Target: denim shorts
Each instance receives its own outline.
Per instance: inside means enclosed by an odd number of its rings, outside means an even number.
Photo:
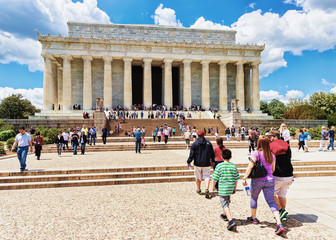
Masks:
[[[230,200],[230,196],[220,196],[220,201],[223,209],[225,208],[229,208],[229,203],[231,202]]]

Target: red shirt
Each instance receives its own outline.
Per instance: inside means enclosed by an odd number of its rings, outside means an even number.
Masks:
[[[215,155],[215,161],[224,161],[222,157],[222,149],[221,151],[218,145],[213,147]],[[225,147],[224,147],[223,150],[227,148]]]

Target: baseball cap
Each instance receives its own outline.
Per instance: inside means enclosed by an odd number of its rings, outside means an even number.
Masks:
[[[198,136],[203,137],[204,137],[205,134],[204,131],[198,131]]]

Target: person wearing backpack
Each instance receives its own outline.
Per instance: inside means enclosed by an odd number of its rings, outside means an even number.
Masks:
[[[249,154],[251,154],[251,150],[255,151],[254,145],[255,141],[255,131],[253,130],[252,129],[249,133],[249,139],[248,137],[249,145]]]
[[[250,162],[243,178],[243,185],[247,187],[247,182],[246,180],[251,173],[256,161],[260,161],[267,171],[267,175],[265,177],[257,178],[252,178],[251,183],[251,204],[250,202],[251,210],[251,217],[248,217],[246,220],[256,225],[260,223],[256,217],[257,207],[257,203],[258,197],[262,189],[264,197],[274,216],[276,220],[277,227],[275,233],[278,235],[285,231],[280,219],[280,215],[278,209],[278,207],[274,200],[274,189],[275,183],[273,173],[275,169],[276,164],[276,160],[275,155],[271,152],[269,139],[266,136],[260,137],[257,143],[257,150],[253,152],[251,156],[253,161]]]
[[[288,143],[283,140],[280,140],[280,133],[275,130],[270,131],[268,135],[270,142],[270,148],[272,152],[276,157],[276,163],[275,170],[273,174],[275,182],[274,195],[274,199],[279,208],[280,216],[280,220],[287,221],[286,216],[289,214],[286,210],[286,205],[287,201],[286,197],[289,186],[294,182],[293,173],[293,167],[291,161],[292,155],[290,147]]]
[[[304,128],[303,130],[304,134],[304,144],[305,152],[306,152],[310,151],[308,149],[308,143],[311,139],[311,135],[310,134],[307,130],[307,129]]]

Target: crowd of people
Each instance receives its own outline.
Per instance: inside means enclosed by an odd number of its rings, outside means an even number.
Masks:
[[[276,229],[275,233],[278,235],[285,231],[282,222],[287,220],[286,218],[288,214],[286,210],[286,196],[288,188],[293,182],[293,167],[291,163],[291,150],[289,144],[280,137],[280,133],[275,130],[270,130],[267,135],[258,137],[256,150],[251,154],[250,163],[247,168],[241,183],[245,188],[251,197],[250,205],[251,211],[251,216],[247,217],[247,221],[253,224],[259,224],[260,222],[257,217],[257,208],[258,196],[262,190],[266,201],[276,220]],[[197,132],[198,137],[196,141],[192,144],[187,162],[188,167],[191,168],[191,162],[194,162],[194,172],[196,183],[196,193],[201,194],[201,181],[205,180],[205,197],[210,199],[210,183],[212,178],[212,191],[217,191],[219,196],[223,212],[220,216],[224,221],[228,221],[227,230],[235,230],[237,226],[231,214],[229,206],[231,202],[230,196],[236,193],[237,184],[240,178],[236,166],[230,162],[233,153],[223,145],[223,140],[220,136],[216,140],[216,146],[212,146],[211,142],[205,139],[205,134],[202,130]],[[268,172],[262,177],[258,177],[252,178],[250,188],[248,186],[247,180],[258,160]],[[215,169],[211,177],[210,170],[212,166]]]

